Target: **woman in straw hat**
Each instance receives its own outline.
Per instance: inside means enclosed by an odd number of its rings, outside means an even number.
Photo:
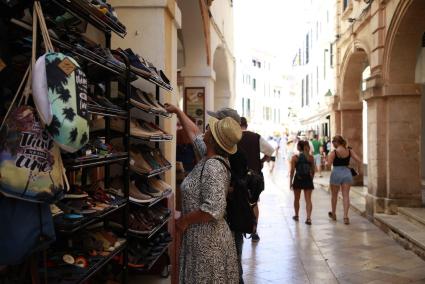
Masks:
[[[235,120],[229,117],[220,120],[210,118],[206,133],[202,136],[195,124],[180,110],[172,105],[166,105],[167,111],[176,113],[183,127],[193,142],[195,147],[201,154],[202,158],[181,184],[182,196],[182,217],[176,221],[176,227],[183,236],[180,257],[180,283],[238,283],[239,279],[236,250],[232,234],[224,218],[226,210],[226,197],[230,182],[228,155],[236,152],[238,143],[242,135],[241,128]]]

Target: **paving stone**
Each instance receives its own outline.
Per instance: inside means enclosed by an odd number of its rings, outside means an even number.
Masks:
[[[344,225],[340,219],[336,222],[331,221],[327,216],[330,206],[330,198],[328,193],[320,189],[313,190],[313,205],[312,226],[306,226],[303,221],[305,217],[305,204],[302,197],[300,207],[300,221],[295,223],[292,219],[293,213],[293,194],[287,187],[288,182],[286,178],[285,165],[278,162],[273,176],[266,174],[266,189],[261,197],[260,208],[259,233],[261,240],[255,246],[250,244],[249,240],[245,241],[243,250],[244,268],[251,273],[244,279],[267,281],[258,283],[382,283],[406,283],[424,279],[421,268],[425,271],[425,262],[411,252],[405,250],[376,226],[354,211],[350,212],[351,225]],[[337,217],[342,216],[342,203],[339,199],[337,210]],[[249,264],[245,256],[257,258],[262,262],[256,262],[254,258]],[[365,194],[364,189],[358,189],[355,194],[361,196]],[[283,238],[276,236],[272,231],[279,231]],[[278,278],[282,274],[288,276]],[[268,257],[272,262],[265,261]],[[280,267],[280,272],[275,271]]]

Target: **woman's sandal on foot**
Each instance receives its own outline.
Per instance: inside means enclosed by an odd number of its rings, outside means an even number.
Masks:
[[[334,221],[338,220],[336,219],[336,215],[331,212],[328,212],[328,217],[332,219]]]
[[[299,221],[299,216],[294,216],[291,218],[295,221]]]
[[[350,223],[350,222],[349,218],[344,218],[344,223],[345,225],[349,225]]]
[[[310,225],[312,225],[311,219],[306,219],[305,224]]]

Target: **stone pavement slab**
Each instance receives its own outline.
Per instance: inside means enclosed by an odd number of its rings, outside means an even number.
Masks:
[[[273,174],[269,175],[267,169],[264,170],[266,178],[266,190],[261,196],[260,208],[259,233],[261,240],[257,243],[252,243],[250,239],[245,240],[243,251],[244,278],[246,283],[425,283],[425,262],[412,252],[404,249],[372,223],[355,212],[350,212],[351,225],[344,225],[340,219],[336,222],[330,220],[327,216],[330,206],[330,196],[322,190],[314,190],[313,195],[313,205],[312,226],[305,225],[305,204],[302,197],[299,222],[293,221],[293,194],[289,189],[286,168],[284,161],[278,161]],[[342,216],[342,205],[339,200],[337,211],[337,216]]]

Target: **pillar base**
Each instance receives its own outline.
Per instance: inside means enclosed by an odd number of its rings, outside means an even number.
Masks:
[[[419,199],[394,199],[378,197],[368,194],[366,197],[366,212],[367,216],[372,216],[376,213],[380,213],[393,214],[397,213],[397,207],[421,207],[423,202]]]

